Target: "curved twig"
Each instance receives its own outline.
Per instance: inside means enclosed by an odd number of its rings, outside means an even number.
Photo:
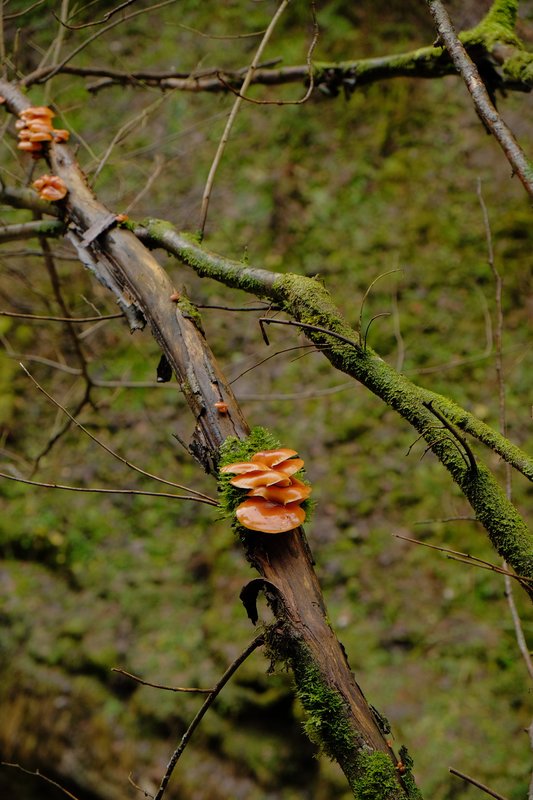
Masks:
[[[173,772],[178,761],[185,749],[194,732],[210,707],[220,692],[240,666],[256,649],[264,644],[264,635],[260,634],[252,640],[248,646],[228,668],[211,692],[198,712],[182,737],[169,762],[157,793],[154,800],[161,800]]]

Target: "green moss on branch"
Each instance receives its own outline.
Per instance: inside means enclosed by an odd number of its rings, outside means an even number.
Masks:
[[[355,732],[350,722],[347,702],[338,690],[321,672],[304,643],[293,636],[277,622],[267,633],[266,652],[274,664],[286,665],[293,671],[296,685],[296,693],[306,713],[304,728],[310,739],[327,755],[339,763],[357,800],[420,800],[420,794],[410,772],[410,762],[408,779],[404,781],[390,755],[385,752],[371,749]]]
[[[524,522],[489,471],[480,465],[474,473],[461,453],[461,447],[451,434],[444,435],[431,412],[423,405],[430,402],[451,422],[480,440],[529,478],[533,480],[533,461],[505,438],[449,399],[421,388],[393,369],[372,348],[346,344],[322,331],[305,330],[307,336],[314,344],[320,345],[324,354],[336,368],[355,378],[411,424],[422,436],[465,494],[480,521],[484,525],[497,552],[522,576],[533,579],[533,539]],[[149,221],[141,230],[141,236],[155,246],[161,246],[175,255],[204,277],[210,277],[231,287],[241,289],[262,298],[268,298],[282,308],[297,321],[323,328],[358,342],[359,334],[351,328],[333,302],[329,293],[317,280],[292,274],[281,275],[264,270],[247,267],[209,252],[178,233],[167,223]]]

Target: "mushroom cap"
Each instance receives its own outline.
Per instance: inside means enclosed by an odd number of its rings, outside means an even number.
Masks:
[[[63,180],[58,176],[45,174],[34,181],[32,185],[38,192],[41,199],[52,201],[56,201],[64,198],[68,192],[67,187]],[[34,146],[38,146],[37,142]]]
[[[300,470],[304,465],[304,460],[300,458],[292,458],[285,461],[275,466],[274,468],[277,472],[281,473],[286,476],[290,476],[294,474]]]
[[[251,460],[255,463],[263,463],[269,467],[273,467],[285,461],[293,456],[297,456],[297,451],[286,448],[278,448],[276,449],[261,451],[253,455]]]
[[[236,509],[236,515],[239,522],[242,526],[251,530],[274,534],[290,531],[300,526],[305,521],[305,512],[298,503],[292,503],[284,506],[274,503],[262,498],[249,498]]]
[[[48,131],[52,131],[52,123],[50,119],[46,117],[36,117],[28,120],[24,123],[25,127],[26,127],[32,131],[41,131],[43,130]]]
[[[57,201],[63,199],[66,195],[67,191],[51,186],[46,186],[39,192],[39,196],[43,199],[51,201]]]
[[[40,144],[37,142],[32,142],[27,140],[23,140],[18,142],[17,149],[21,150],[35,153],[37,152],[41,152],[42,149]]]
[[[242,474],[250,472],[265,471],[270,470],[267,466],[262,464],[249,462],[239,462],[227,465],[221,468],[220,472],[224,474],[228,473],[237,474]]]
[[[266,487],[276,484],[283,486],[290,486],[290,480],[285,475],[273,470],[265,470],[249,472],[245,474],[238,475],[230,480],[230,484],[239,488],[253,489],[260,486]]]
[[[68,130],[64,129],[52,129],[52,135],[56,142],[60,143],[65,142],[70,138],[70,134]]]
[[[19,117],[24,120],[32,119],[38,117],[43,117],[51,119],[55,116],[55,112],[51,109],[47,107],[42,106],[40,107],[29,107],[20,112]]]
[[[49,132],[43,131],[35,132],[31,131],[30,133],[29,140],[32,142],[36,142],[51,141],[52,137]]]
[[[272,485],[268,486],[259,486],[251,490],[248,494],[249,497],[262,497],[269,501],[286,506],[288,504],[295,502],[299,503],[306,499],[311,495],[312,488],[295,478],[291,478],[291,482],[289,486]]]

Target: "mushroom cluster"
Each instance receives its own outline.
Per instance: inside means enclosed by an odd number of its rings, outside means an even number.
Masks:
[[[240,524],[248,529],[273,534],[289,531],[304,523],[306,513],[300,504],[311,495],[311,488],[293,476],[303,467],[304,461],[300,458],[294,458],[298,452],[285,448],[257,452],[249,462],[239,462],[221,467],[221,473],[237,475],[229,481],[231,485],[244,489],[249,489],[246,500],[238,506],[235,513]]]
[[[30,107],[23,110],[19,115],[20,119],[14,124],[18,131],[18,149],[31,153],[33,158],[39,158],[43,153],[43,146],[53,140],[60,143],[68,140],[70,133],[66,130],[53,128],[52,118],[56,115],[50,108],[42,106],[40,107]]]
[[[54,202],[63,199],[66,195],[68,190],[64,181],[58,176],[45,174],[32,183],[33,188],[37,191],[41,199]]]

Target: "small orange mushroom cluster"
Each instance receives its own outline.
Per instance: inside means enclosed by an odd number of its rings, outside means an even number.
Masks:
[[[14,124],[18,131],[18,149],[31,153],[33,158],[39,158],[43,153],[43,146],[53,140],[60,143],[68,140],[70,133],[66,130],[53,128],[52,118],[56,115],[50,108],[43,106],[39,107],[30,107],[23,110],[19,115],[20,119]]]
[[[292,476],[303,467],[304,461],[300,458],[294,458],[298,452],[285,448],[257,452],[249,462],[239,462],[222,467],[221,472],[235,474],[229,483],[239,488],[249,489],[246,500],[238,506],[235,513],[241,525],[252,530],[275,534],[292,530],[303,523],[306,515],[300,504],[309,497],[312,488]]]
[[[41,199],[54,202],[63,199],[66,195],[68,190],[64,181],[58,176],[45,174],[33,182],[32,186],[38,193]]]

